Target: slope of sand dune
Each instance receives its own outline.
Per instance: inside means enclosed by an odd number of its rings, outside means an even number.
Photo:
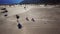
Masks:
[[[0,13],[0,34],[60,34],[60,8],[55,8],[55,7],[49,6],[49,7],[48,6],[42,7],[40,5],[39,6],[33,5],[32,6],[29,6],[28,4],[26,10],[24,9],[24,7],[21,6],[17,6],[16,7],[14,6],[14,7],[6,7],[9,12],[8,12],[8,15],[11,15],[9,17],[4,17],[4,15],[2,13]],[[16,20],[17,20],[15,16],[17,13],[20,17],[19,21],[22,26],[22,29],[18,29],[18,27],[17,27],[17,21]],[[26,17],[28,17],[29,21],[26,20]],[[31,19],[34,18],[35,21],[34,22]],[[28,11],[26,11],[30,7],[30,9]],[[0,12],[2,11],[0,10]],[[25,12],[23,12],[24,10]],[[33,7],[31,8],[31,7]],[[48,8],[47,7],[48,7]],[[52,8],[51,7],[52,7]],[[15,10],[16,9],[16,10]],[[22,13],[21,12],[22,12]]]

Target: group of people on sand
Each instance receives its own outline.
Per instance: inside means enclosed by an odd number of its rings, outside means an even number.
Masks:
[[[5,11],[1,12],[2,14],[3,12],[5,17],[8,16],[7,12],[8,14],[8,10],[5,8],[0,9]]]
[[[21,30],[22,26],[19,21],[19,17],[20,19],[19,15],[16,15],[18,26],[19,30],[20,28]],[[34,18],[30,19],[34,22],[35,22]],[[29,21],[28,17],[26,17],[26,20]]]
[[[20,30],[22,27],[22,26],[19,21],[20,16],[18,15],[16,15],[16,17],[18,25],[17,25]],[[5,13],[4,16],[7,17],[8,16],[7,12],[8,14],[8,10],[5,9],[7,8],[4,8],[0,9],[5,11],[1,12],[1,13]],[[34,18],[32,18],[31,21],[35,22]],[[29,19],[30,18],[26,17],[26,20],[29,21]]]

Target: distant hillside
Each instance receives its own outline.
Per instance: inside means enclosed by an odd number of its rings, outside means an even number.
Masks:
[[[19,3],[21,4],[60,4],[60,0],[25,0],[21,2]]]

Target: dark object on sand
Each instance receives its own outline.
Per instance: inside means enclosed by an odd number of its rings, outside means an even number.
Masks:
[[[5,14],[4,17],[5,15],[5,17],[9,15]]]
[[[0,13],[7,13],[9,11],[6,10],[2,12]]]
[[[17,14],[16,17],[18,20],[20,18]]]
[[[6,10],[6,8],[2,8],[1,10]]]
[[[26,6],[24,8],[26,11]]]
[[[34,18],[30,19],[34,22],[35,22]]]
[[[5,12],[8,12],[6,9]]]
[[[29,21],[28,17],[26,17],[26,20]]]
[[[22,26],[19,22],[17,26],[18,26],[18,29],[21,29],[22,27]]]

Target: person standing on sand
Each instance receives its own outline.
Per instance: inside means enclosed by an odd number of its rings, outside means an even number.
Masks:
[[[18,19],[20,18],[19,15],[16,15],[18,25],[17,25],[20,30],[22,27],[22,26],[19,21]]]

